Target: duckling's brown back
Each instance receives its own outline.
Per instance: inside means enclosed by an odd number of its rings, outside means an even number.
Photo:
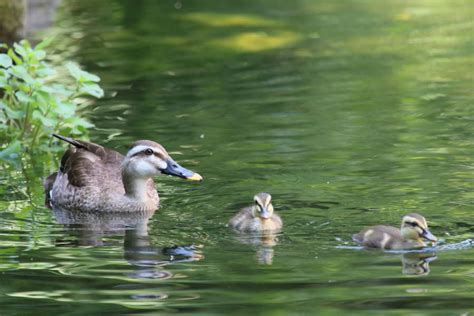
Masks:
[[[252,211],[252,207],[247,207],[238,212],[234,217],[233,216],[229,222],[229,225],[233,228],[240,231],[244,231],[246,230],[253,219]]]
[[[359,233],[352,236],[352,239],[360,244],[365,247],[375,248],[392,249],[398,245],[403,239],[401,235],[400,230],[394,227],[382,225],[375,226],[369,227],[363,230]]]

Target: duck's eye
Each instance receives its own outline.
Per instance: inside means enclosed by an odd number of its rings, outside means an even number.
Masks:
[[[407,222],[407,224],[413,227],[415,227],[419,225],[415,222]]]
[[[153,155],[153,153],[154,153],[152,149],[148,148],[143,152],[147,155]]]

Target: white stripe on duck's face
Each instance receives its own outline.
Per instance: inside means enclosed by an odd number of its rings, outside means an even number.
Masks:
[[[168,153],[166,152],[162,146],[157,146],[160,144],[156,144],[156,146],[145,145],[141,145],[140,144],[133,146],[128,152],[126,156],[128,158],[143,154],[146,155],[157,155],[163,158],[168,157],[169,157]]]
[[[124,161],[125,169],[130,173],[137,177],[142,178],[147,178],[156,176],[160,174],[161,170],[165,170],[168,166],[167,165],[166,158],[170,156],[161,148],[157,146],[137,145],[130,149],[126,156]]]

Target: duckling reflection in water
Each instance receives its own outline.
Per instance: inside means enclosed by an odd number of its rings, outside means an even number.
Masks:
[[[429,263],[437,259],[437,257],[434,253],[430,253],[410,252],[411,253],[406,253],[402,255],[402,273],[405,275],[410,275],[417,276],[428,275],[430,271]]]
[[[263,232],[255,232],[241,233],[236,235],[235,238],[238,241],[243,244],[254,246],[256,251],[255,256],[256,259],[259,264],[267,265],[271,265],[273,263],[274,251],[273,247],[278,244],[278,236],[276,232],[270,231],[265,231]]]
[[[274,211],[273,205],[271,203],[271,195],[267,193],[259,193],[254,196],[254,205],[244,208],[239,212],[230,220],[229,225],[235,230],[243,232],[272,232],[279,231],[282,227],[282,220]]]
[[[425,219],[422,215],[415,213],[411,213],[404,216],[402,220],[401,229],[389,226],[379,225],[366,228],[359,233],[352,236],[352,239],[365,247],[397,250],[422,248],[426,246],[424,240],[428,240],[434,243],[438,240],[428,229],[427,223]]]

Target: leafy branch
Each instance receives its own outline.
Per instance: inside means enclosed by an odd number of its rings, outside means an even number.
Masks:
[[[32,48],[28,41],[23,40],[10,47],[5,44],[0,44],[0,50],[6,51],[0,55],[0,139],[3,143],[0,147],[0,159],[6,159],[15,157],[23,150],[30,153],[39,151],[46,152],[51,150],[48,141],[52,132],[76,135],[86,135],[93,124],[80,115],[90,102],[90,98],[101,98],[104,93],[98,83],[100,78],[81,69],[77,64],[70,62],[63,67],[55,67],[47,62],[47,55],[44,49],[52,40],[47,39]]]

